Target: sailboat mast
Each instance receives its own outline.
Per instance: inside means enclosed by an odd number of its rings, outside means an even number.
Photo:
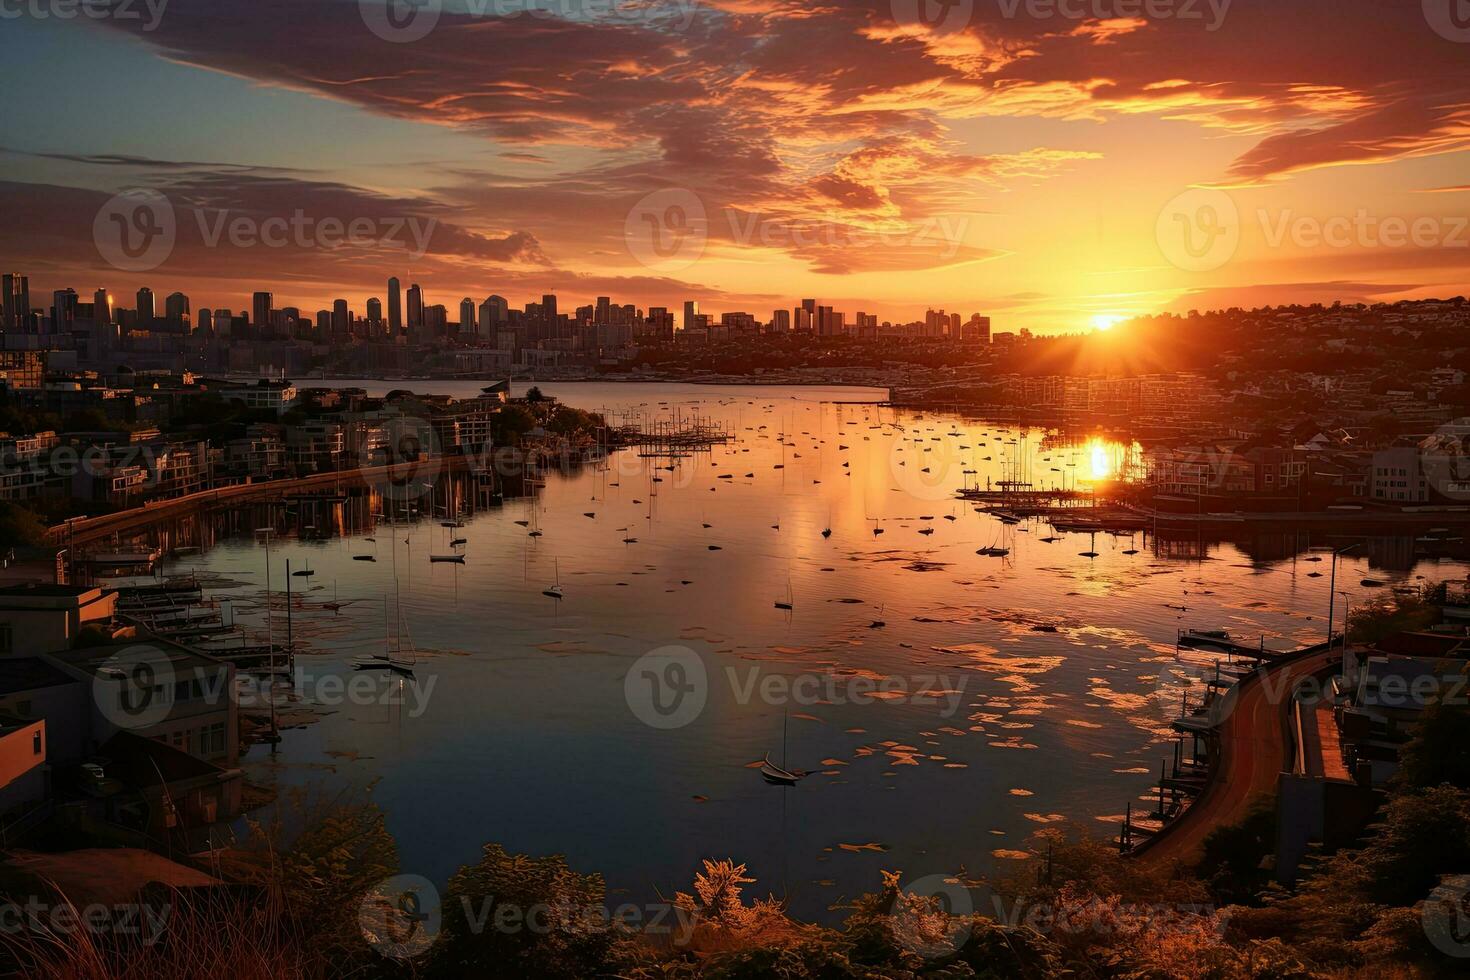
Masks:
[[[783,742],[782,769],[788,771],[787,766],[787,732],[789,720],[787,709],[783,709]]]

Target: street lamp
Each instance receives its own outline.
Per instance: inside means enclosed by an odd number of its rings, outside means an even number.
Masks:
[[[1332,558],[1331,573],[1329,584],[1329,616],[1327,630],[1327,648],[1330,655],[1333,643],[1333,629],[1335,617],[1335,600],[1337,593],[1335,587],[1335,576],[1338,556],[1351,552],[1361,547],[1363,543],[1359,542],[1341,548],[1331,549]],[[1343,675],[1346,682],[1348,675],[1347,663],[1348,657],[1348,647],[1345,619],[1345,625],[1343,643]]]

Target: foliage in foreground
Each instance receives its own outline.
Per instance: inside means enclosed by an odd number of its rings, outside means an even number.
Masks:
[[[299,794],[295,819],[256,827],[256,847],[217,875],[247,884],[183,906],[161,941],[147,944],[25,932],[0,937],[11,968],[41,978],[217,976],[302,978],[353,977],[625,978],[629,980],[842,980],[1071,977],[1080,980],[1295,980],[1299,978],[1432,977],[1460,972],[1458,927],[1467,895],[1444,886],[1463,883],[1470,894],[1470,779],[1464,710],[1430,711],[1377,822],[1359,846],[1333,855],[1291,895],[1263,888],[1257,863],[1272,835],[1269,809],[1212,836],[1197,872],[1159,871],[1122,856],[1108,842],[1044,832],[1048,853],[990,891],[991,908],[970,909],[971,883],[944,877],[908,882],[897,872],[883,872],[879,890],[852,901],[840,929],[795,921],[776,896],[755,897],[756,875],[733,860],[706,860],[688,892],[678,892],[653,918],[647,905],[626,919],[598,875],[577,873],[560,856],[530,857],[487,844],[479,861],[458,870],[443,893],[437,937],[418,957],[404,962],[380,956],[365,940],[359,910],[397,868],[396,848],[378,809],[338,798],[312,804]],[[18,896],[26,891],[0,879],[0,892]]]

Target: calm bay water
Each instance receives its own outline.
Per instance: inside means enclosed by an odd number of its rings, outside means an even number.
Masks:
[[[280,536],[271,547],[276,589],[286,560],[314,571],[292,623],[307,648],[298,665],[314,677],[352,677],[351,658],[383,651],[395,591],[419,658],[407,704],[334,705],[315,723],[289,731],[275,756],[257,746],[245,762],[251,779],[285,786],[360,787],[385,810],[407,871],[441,883],[488,840],[525,853],[564,853],[576,869],[604,873],[613,894],[638,903],[687,886],[701,859],[730,856],[748,865],[755,893],[788,894],[798,915],[822,916],[828,905],[879,886],[879,869],[978,877],[1007,872],[1038,831],[1072,819],[1108,836],[1171,749],[1166,729],[1184,686],[1207,670],[1211,656],[1175,653],[1178,628],[1219,628],[1281,650],[1325,636],[1328,564],[1307,561],[1305,534],[1234,543],[1053,532],[1045,523],[1008,528],[953,496],[964,481],[1025,479],[1082,488],[1129,467],[1136,450],[1104,438],[1063,439],[995,423],[879,408],[880,391],[833,389],[548,383],[542,389],[577,407],[655,418],[710,416],[728,425],[736,439],[707,453],[669,461],[622,451],[603,465],[550,474],[535,495],[468,518],[465,566],[429,563],[450,535],[436,520],[319,541]],[[667,646],[691,650],[705,669],[704,708],[684,727],[661,730],[644,723],[624,681],[639,657]],[[230,581],[244,620],[259,629],[265,548],[249,535],[172,564],[171,571],[203,570]],[[1401,543],[1383,542],[1342,563],[1337,582],[1356,601],[1377,591],[1357,584],[1369,574],[1393,584],[1466,575],[1461,563],[1415,561]],[[753,768],[767,752],[780,761],[784,725],[788,764],[814,773],[792,789],[767,786]],[[470,396],[469,383],[367,384]],[[853,704],[854,684],[885,681],[894,694]],[[1004,559],[976,555],[988,545],[1011,549]],[[557,580],[566,593],[561,602],[542,595]],[[780,696],[798,678],[801,704]]]

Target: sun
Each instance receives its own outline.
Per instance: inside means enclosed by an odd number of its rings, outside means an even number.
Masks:
[[[1091,319],[1091,324],[1096,330],[1106,332],[1119,323],[1123,322],[1127,317],[1121,315],[1107,314],[1096,314]]]

